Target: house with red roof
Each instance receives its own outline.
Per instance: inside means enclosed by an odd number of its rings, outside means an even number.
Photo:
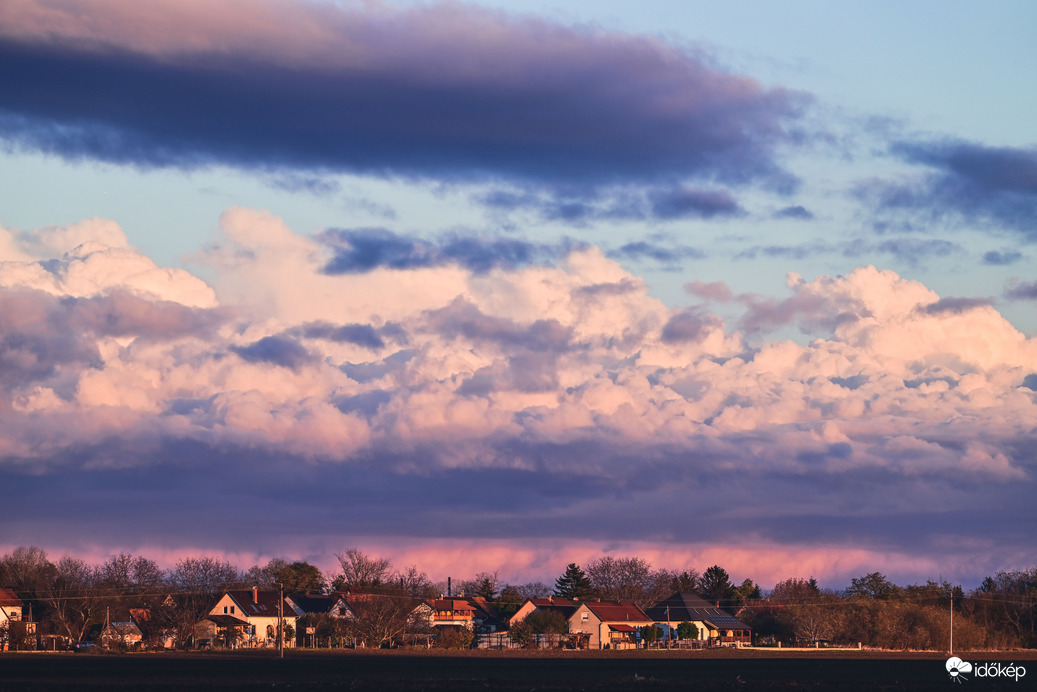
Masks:
[[[462,627],[477,633],[483,633],[497,631],[499,624],[496,611],[483,597],[447,597],[443,598],[425,600],[420,610],[422,615],[427,618],[427,625],[432,628],[455,627]]]
[[[564,598],[550,596],[543,598],[528,598],[509,620],[509,627],[513,627],[522,622],[531,614],[538,611],[558,613],[567,621],[577,608],[579,603]]]
[[[640,628],[654,623],[652,619],[637,605],[629,601],[607,601],[596,600],[581,602],[568,620],[570,634],[583,634],[587,639],[589,649],[623,649],[636,648],[640,641]]]
[[[24,604],[17,596],[14,591],[8,588],[0,588],[0,651],[5,650],[9,644],[12,627],[11,623],[17,623],[23,621],[23,614]]]

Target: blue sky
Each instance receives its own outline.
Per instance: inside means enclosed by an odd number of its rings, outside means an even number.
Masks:
[[[428,561],[427,541],[438,540],[439,569],[480,571],[444,546],[473,545],[491,555],[519,555],[505,568],[532,579],[605,552],[641,551],[663,567],[725,560],[762,581],[816,574],[836,584],[859,568],[884,569],[903,581],[944,575],[974,581],[1034,547],[1015,527],[1030,520],[1034,465],[1037,197],[1036,11],[1031,3],[605,2],[328,3],[223,1],[207,6],[162,1],[149,12],[117,0],[17,0],[0,9],[0,58],[13,67],[0,77],[0,288],[8,292],[3,376],[8,427],[0,468],[33,498],[55,477],[102,495],[114,483],[128,492],[210,468],[237,479],[260,454],[259,474],[235,495],[240,515],[280,485],[294,489],[279,500],[300,518],[279,532],[241,542],[236,521],[210,535],[188,521],[182,530],[114,531],[118,516],[95,519],[110,541],[69,537],[60,493],[47,501],[51,517],[0,533],[0,544],[43,543],[55,549],[218,551],[247,560],[274,554],[326,558],[346,540]],[[587,532],[583,522],[611,500],[631,509],[649,503],[686,521],[680,492],[709,495],[717,513],[748,507],[740,521],[717,519],[698,530],[658,530],[653,523]],[[354,483],[412,520],[365,521],[329,496],[307,509],[324,473],[348,496]],[[411,503],[423,481],[495,499],[465,505],[485,522],[476,531],[443,506]],[[175,484],[148,504],[172,513],[186,490]],[[349,535],[305,531],[319,518],[355,527]],[[502,482],[526,489],[526,500],[505,500],[489,490]],[[573,525],[572,533],[542,527],[546,508]],[[635,458],[652,466],[647,481],[629,472]],[[545,487],[574,487],[563,503]],[[781,573],[793,554],[799,574]]]

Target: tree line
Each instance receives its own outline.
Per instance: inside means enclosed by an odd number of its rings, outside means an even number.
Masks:
[[[1000,571],[969,592],[946,581],[900,586],[876,571],[853,579],[844,590],[822,589],[812,577],[789,577],[765,592],[750,578],[736,584],[725,569],[714,564],[703,571],[656,569],[644,558],[604,556],[582,566],[571,562],[553,583],[506,584],[497,572],[482,572],[456,582],[434,582],[415,565],[397,568],[390,561],[352,547],[336,555],[337,568],[328,574],[309,562],[275,558],[242,571],[220,556],[184,557],[167,571],[143,555],[120,554],[94,566],[71,554],[52,561],[42,548],[21,546],[0,557],[0,587],[10,588],[24,601],[43,632],[62,635],[78,642],[111,611],[124,615],[133,609],[150,614],[141,628],[174,632],[179,643],[191,645],[195,624],[204,618],[225,590],[247,588],[283,588],[286,593],[348,591],[366,596],[353,602],[359,617],[343,632],[344,622],[314,616],[305,624],[323,635],[375,642],[387,641],[411,629],[409,603],[446,594],[483,597],[504,622],[529,598],[626,600],[647,609],[676,591],[691,592],[728,611],[752,627],[757,641],[808,643],[824,641],[897,649],[940,649],[948,639],[950,610],[953,606],[955,643],[961,649],[1037,647],[1037,567],[1021,571]],[[524,635],[564,630],[557,617],[543,616],[526,623]]]

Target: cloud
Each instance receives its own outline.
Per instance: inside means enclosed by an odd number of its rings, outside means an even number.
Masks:
[[[774,218],[781,219],[814,220],[815,216],[814,214],[801,205],[794,205],[785,207],[777,211],[773,214]]]
[[[495,189],[473,196],[474,200],[494,212],[507,213],[531,210],[543,220],[582,226],[598,221],[679,221],[685,219],[716,219],[743,216],[745,212],[730,191],[701,189],[684,186],[659,186],[643,188],[629,186],[583,187],[563,186],[548,194],[529,190]]]
[[[580,181],[595,184],[700,178],[735,185],[754,183],[785,190],[795,181],[776,161],[775,148],[798,141],[797,126],[809,98],[798,92],[765,88],[748,77],[722,72],[692,53],[650,37],[599,31],[454,4],[393,9],[378,5],[347,6],[231,0],[202,5],[166,0],[143,11],[112,0],[98,0],[85,6],[22,0],[0,10],[0,58],[7,67],[0,80],[0,133],[10,146],[76,160],[89,159],[141,166],[190,168],[217,163],[265,171],[274,169],[468,180]],[[666,207],[675,213],[726,213],[731,204],[708,200]],[[309,176],[273,178],[312,188]],[[160,31],[153,20],[156,11],[163,15]]]
[[[1004,291],[1005,297],[1012,300],[1033,300],[1037,299],[1037,281],[1031,282],[1026,282],[1016,279],[1012,279],[1007,284]]]
[[[302,345],[292,339],[280,336],[268,336],[246,346],[232,346],[231,350],[245,360],[251,363],[269,363],[296,370],[312,361],[312,357]]]
[[[916,212],[931,220],[949,219],[971,224],[985,223],[1018,233],[1027,243],[1037,240],[1037,228],[1033,221],[1037,216],[1037,148],[991,147],[976,143],[953,139],[934,141],[899,141],[890,146],[890,153],[905,162],[928,169],[928,173],[906,181],[873,180],[858,187],[857,194],[880,212]]]
[[[1005,251],[989,251],[983,254],[983,263],[988,265],[999,266],[1005,266],[1017,263],[1024,257],[1020,252],[1011,250]]]
[[[760,257],[771,258],[800,260],[833,253],[838,253],[847,258],[857,258],[873,256],[879,254],[892,255],[896,261],[905,263],[912,267],[919,266],[931,258],[949,256],[963,251],[960,246],[947,240],[926,238],[897,237],[876,241],[869,239],[856,239],[835,243],[817,239],[811,242],[794,245],[773,245],[751,246],[739,251],[733,258],[737,260],[754,260]]]
[[[500,267],[515,267],[551,259],[562,252],[561,247],[530,243],[522,240],[505,238],[484,238],[454,235],[445,237],[436,242],[400,235],[383,228],[362,228],[358,229],[329,229],[319,235],[317,240],[334,249],[334,256],[323,269],[329,274],[365,273],[378,268],[399,269],[427,268],[453,264],[481,273]]]
[[[644,241],[636,241],[628,243],[609,253],[609,257],[624,258],[635,261],[649,259],[660,263],[674,265],[680,261],[688,258],[701,259],[705,257],[705,252],[696,248],[685,246],[677,246],[667,247],[661,244]]]
[[[663,328],[661,334],[662,341],[668,343],[675,343],[699,340],[707,332],[722,326],[720,319],[713,315],[704,314],[694,311],[686,311],[675,314]]]
[[[784,298],[736,295],[722,282],[688,281],[688,294],[743,311],[733,327],[699,306],[672,310],[650,295],[645,283],[592,245],[574,245],[550,263],[502,262],[483,272],[477,263],[375,263],[368,271],[331,274],[323,270],[339,248],[296,233],[269,213],[233,208],[221,217],[221,236],[195,259],[214,277],[209,307],[169,299],[195,295],[195,276],[173,276],[164,293],[139,290],[133,267],[164,273],[131,248],[95,248],[84,255],[5,262],[0,297],[0,479],[8,489],[21,535],[62,541],[68,521],[120,545],[145,544],[161,535],[169,546],[221,547],[258,555],[303,541],[307,552],[342,550],[343,526],[377,545],[443,541],[554,547],[545,565],[571,550],[585,556],[641,544],[651,534],[654,556],[687,564],[735,544],[816,560],[839,559],[826,573],[837,579],[862,563],[837,548],[849,539],[870,557],[915,555],[924,570],[953,558],[959,578],[982,579],[987,565],[1008,568],[1034,520],[1036,402],[1032,390],[1037,343],[1009,325],[989,298],[946,297],[888,270],[862,266],[842,276],[789,277]],[[280,520],[267,532],[248,532],[257,505]],[[66,278],[85,255],[97,262],[85,283]],[[811,337],[802,343],[776,338],[772,330],[795,326]],[[869,564],[925,579],[896,557]],[[427,242],[421,252],[442,253],[443,244]],[[473,572],[493,567],[472,555]]]
[[[664,219],[695,218],[710,219],[715,217],[736,216],[744,213],[732,196],[727,191],[703,190],[684,187],[657,193],[652,194],[652,212],[656,217]]]
[[[980,308],[993,306],[994,300],[990,298],[954,297],[946,297],[921,308],[924,312],[931,315],[943,313],[961,313]]]
[[[337,342],[351,343],[375,350],[385,347],[386,343],[380,332],[394,332],[390,329],[380,330],[368,324],[351,324],[338,326],[323,322],[307,324],[298,330],[301,335],[310,339],[326,339]]]
[[[685,284],[684,288],[687,292],[706,300],[727,301],[733,299],[733,291],[725,283],[720,281],[708,283],[696,280]]]

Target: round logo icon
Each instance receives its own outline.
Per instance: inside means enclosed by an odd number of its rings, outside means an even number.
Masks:
[[[951,657],[946,662],[945,666],[947,671],[952,679],[958,679],[959,676],[965,673],[971,673],[973,668],[971,663],[964,661],[958,657]]]

